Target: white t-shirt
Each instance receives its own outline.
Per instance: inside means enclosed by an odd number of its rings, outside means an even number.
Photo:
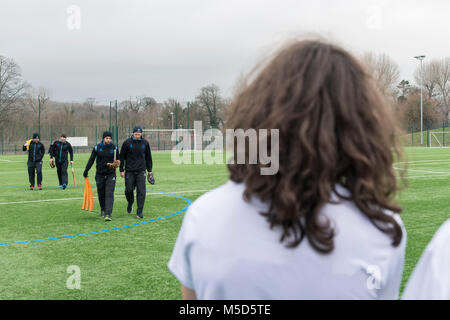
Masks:
[[[450,300],[450,220],[447,220],[436,233],[431,241],[426,248],[414,270],[402,295],[402,299],[407,300],[420,300],[425,299],[434,300],[441,299]]]
[[[288,248],[280,242],[281,228],[271,229],[265,217],[258,213],[266,210],[267,206],[254,198],[250,203],[243,201],[244,185],[228,181],[226,184],[201,196],[190,207],[185,216],[168,266],[170,270],[184,286],[194,290],[198,299],[397,299],[403,270],[406,236],[400,216],[394,215],[403,230],[401,245],[393,248],[391,238],[376,228],[370,221],[352,202],[343,201],[339,204],[326,204],[320,212],[333,220],[335,233],[334,242],[336,248],[329,254],[320,254],[313,249],[306,238],[295,249]],[[347,190],[339,186],[337,191],[341,194],[348,194]],[[338,200],[334,194],[332,199]]]

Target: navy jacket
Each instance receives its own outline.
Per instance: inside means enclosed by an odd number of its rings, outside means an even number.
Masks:
[[[37,144],[33,141],[31,141],[28,151],[28,162],[41,162],[45,154],[45,149],[44,145],[40,142],[37,143]],[[23,151],[27,151],[25,144],[23,147]]]
[[[121,160],[120,167],[120,172],[127,171],[134,171],[134,172],[146,170],[150,172],[152,171],[152,160],[150,146],[147,140],[143,138],[137,140],[133,137],[132,137],[124,141],[121,149],[120,160]]]
[[[50,157],[53,158],[53,156],[57,162],[63,163],[68,161],[68,154],[70,154],[70,161],[73,161],[73,149],[70,143],[66,141],[67,142],[63,142],[59,140],[57,140],[50,146],[49,151]]]
[[[111,143],[107,145],[103,144],[103,140],[102,142],[96,145],[93,149],[90,157],[87,164],[84,172],[84,176],[87,176],[89,171],[93,164],[96,159],[96,174],[102,175],[106,175],[110,174],[114,172],[111,168],[107,166],[107,163],[112,163],[114,160],[114,150],[116,150],[116,160],[119,160],[119,156],[120,158],[118,147]]]

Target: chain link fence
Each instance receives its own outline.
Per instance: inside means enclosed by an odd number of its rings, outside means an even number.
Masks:
[[[41,126],[40,131],[37,126],[5,126],[0,128],[0,154],[24,154],[22,147],[27,140],[31,139],[34,133],[40,133],[40,141],[48,152],[49,146],[63,134],[69,137],[88,137],[88,146],[84,147],[73,147],[75,153],[90,153],[93,147],[102,140],[102,135],[104,131],[111,131],[113,137],[113,143],[120,147],[125,140],[132,136],[132,126],[112,126],[111,128],[98,126]],[[154,132],[144,132],[143,137],[148,140],[152,151],[169,151],[174,149],[177,144],[183,140],[182,134],[174,140],[172,140],[172,131],[168,129],[160,130],[154,127]],[[191,145],[190,149],[194,149],[194,136],[193,129],[190,133],[191,139],[190,143]],[[202,147],[204,148],[210,143],[211,139],[202,141]]]
[[[433,122],[431,123],[427,122],[422,125],[422,131],[420,125],[410,125],[408,129],[404,134],[399,137],[400,144],[404,146],[411,147],[411,146],[418,147],[450,147],[450,123],[446,122]]]
[[[0,154],[23,154],[22,148],[26,141],[32,138],[33,133],[40,133],[40,142],[43,143],[47,152],[50,145],[59,138],[61,134],[65,134],[69,137],[88,137],[88,147],[74,147],[74,153],[84,153],[91,152],[92,148],[102,140],[102,135],[104,131],[111,131],[113,138],[113,142],[120,147],[124,141],[132,135],[132,127],[103,127],[95,126],[91,127],[85,126],[41,126],[40,131],[37,126],[25,126],[21,127],[15,126],[5,126],[0,128]],[[160,134],[156,139],[148,139],[152,150],[157,151],[172,150],[174,143],[169,135]],[[147,138],[145,133],[143,137]]]

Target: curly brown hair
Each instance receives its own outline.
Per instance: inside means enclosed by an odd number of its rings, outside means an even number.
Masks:
[[[325,224],[319,217],[320,209],[330,201],[333,192],[340,198],[353,201],[377,228],[391,237],[393,246],[399,245],[402,237],[402,229],[393,216],[385,211],[399,213],[403,210],[393,199],[399,187],[393,165],[394,157],[402,156],[395,140],[396,123],[389,107],[378,91],[368,71],[358,60],[339,46],[316,40],[296,41],[281,49],[271,61],[256,75],[251,83],[243,85],[233,101],[231,114],[227,124],[228,128],[255,129],[279,129],[279,171],[274,175],[260,175],[261,164],[228,164],[231,181],[245,183],[244,199],[248,202],[253,195],[270,204],[267,212],[261,212],[267,219],[271,227],[281,226],[283,231],[280,241],[286,243],[288,247],[296,247],[306,237],[315,250],[321,253],[330,253],[334,247],[334,231],[329,220]],[[345,187],[350,195],[338,194],[337,185]]]

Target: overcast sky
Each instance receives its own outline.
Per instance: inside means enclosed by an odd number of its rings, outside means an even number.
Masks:
[[[412,80],[412,74],[418,64],[413,55],[426,54],[428,59],[450,57],[450,1],[442,0],[423,1],[409,0],[384,1],[380,0],[308,0],[69,0],[0,0],[0,55],[12,58],[21,66],[23,78],[36,87],[50,88],[52,100],[69,101],[83,101],[90,96],[100,101],[119,100],[143,95],[153,97],[159,101],[173,97],[184,101],[193,99],[201,87],[213,83],[219,85],[225,95],[230,95],[237,78],[250,69],[265,56],[287,40],[305,33],[318,33],[341,44],[355,53],[370,51],[389,54],[398,64],[403,78]]]

